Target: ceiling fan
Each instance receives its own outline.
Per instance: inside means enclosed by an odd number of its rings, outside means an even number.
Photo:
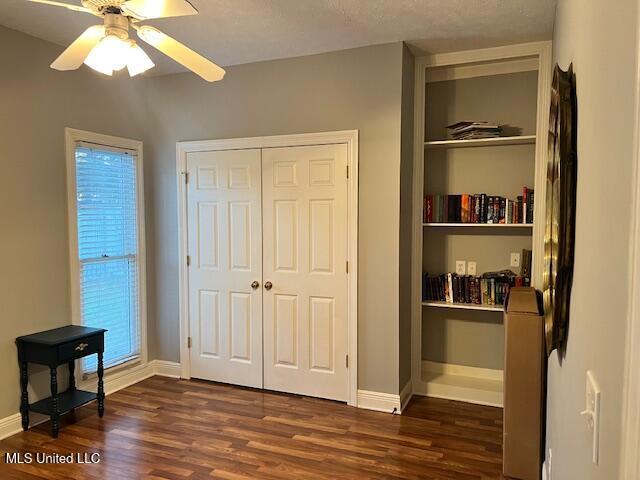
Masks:
[[[142,21],[160,18],[193,15],[199,13],[188,0],[81,0],[82,6],[51,0],[27,0],[37,3],[63,7],[73,11],[91,14],[103,18],[103,24],[89,27],[51,64],[52,68],[63,71],[78,69],[84,63],[98,72],[108,75],[127,67],[129,74],[133,77],[155,66],[148,56],[129,35],[129,29],[133,27],[139,38],[209,82],[221,80],[225,74],[225,70],[152,26],[138,24]]]

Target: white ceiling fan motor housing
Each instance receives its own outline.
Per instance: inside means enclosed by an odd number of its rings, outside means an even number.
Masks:
[[[116,36],[122,40],[125,40],[129,38],[129,19],[123,15],[117,14],[104,14],[104,21],[105,31],[106,35],[112,35]]]

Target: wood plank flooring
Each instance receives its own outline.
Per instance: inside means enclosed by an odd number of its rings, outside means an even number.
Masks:
[[[336,402],[242,388],[201,381],[153,377],[106,397],[106,417],[99,419],[95,402],[62,417],[59,439],[50,438],[48,422],[0,442],[0,479],[212,479],[442,479],[485,480],[501,478],[502,448],[502,409],[415,396],[402,416],[356,409]],[[7,464],[3,461],[5,452],[86,453],[100,453],[101,463],[63,465]]]

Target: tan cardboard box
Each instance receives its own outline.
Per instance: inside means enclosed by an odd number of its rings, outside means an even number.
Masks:
[[[511,288],[505,308],[505,352],[504,375],[504,447],[503,474],[507,477],[524,480],[540,480],[541,470],[543,449],[546,360],[544,345],[544,326],[542,313],[541,298],[534,288]]]

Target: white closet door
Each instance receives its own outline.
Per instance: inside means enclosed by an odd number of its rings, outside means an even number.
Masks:
[[[264,310],[264,388],[344,401],[348,399],[348,383],[346,361],[348,335],[347,322],[347,180],[346,175],[347,145],[332,145],[264,149],[262,154],[263,180],[263,278],[266,286],[263,292]],[[274,286],[268,291],[268,281]]]
[[[187,166],[190,179],[188,185],[188,242],[191,261],[189,268],[189,312],[191,345],[190,356],[192,377],[262,388],[262,281],[261,184],[261,150],[224,151],[188,153]],[[251,288],[254,281],[261,283],[258,288]]]

